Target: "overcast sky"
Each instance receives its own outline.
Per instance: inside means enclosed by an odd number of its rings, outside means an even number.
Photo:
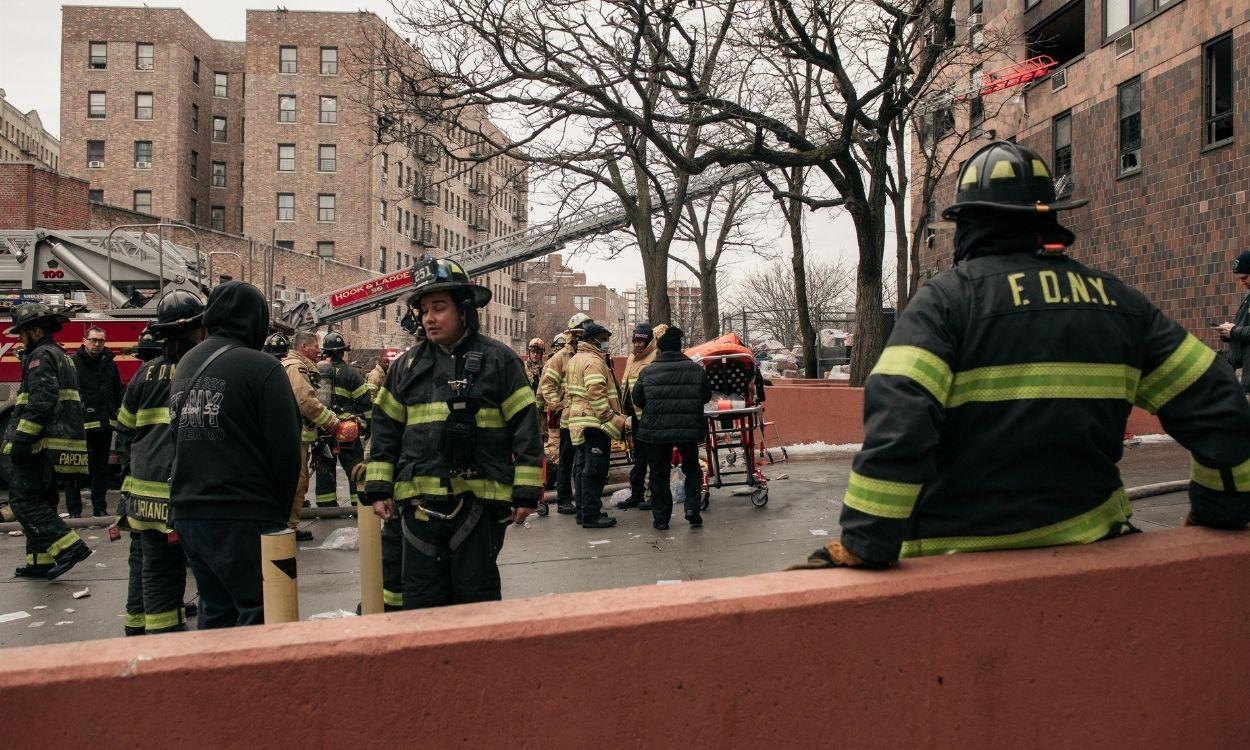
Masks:
[[[59,135],[60,4],[47,0],[0,0],[0,88],[5,89],[8,101],[22,110],[37,109],[46,129]],[[273,8],[277,5],[256,0],[194,0],[185,3],[149,2],[152,7],[180,6],[211,36],[219,39],[242,40],[245,36],[245,10],[252,8]],[[849,220],[828,210],[808,215],[809,252],[814,256],[853,262],[855,255],[854,232]],[[626,253],[614,260],[589,257],[574,258],[571,265],[586,272],[592,284],[602,283],[621,292],[642,281],[642,267],[636,254]],[[385,18],[391,16],[391,6],[384,0],[288,0],[280,4],[291,10],[320,10],[351,11],[361,8],[370,10]],[[743,258],[730,265],[721,296],[723,304],[733,277],[748,272],[758,261],[752,258]],[[782,234],[780,221],[772,221],[766,234],[776,238],[773,254],[780,258],[788,258],[789,240]],[[137,0],[97,0],[83,5],[139,6]],[[669,273],[675,278],[688,277],[683,268],[675,267]],[[892,234],[887,243],[887,257],[892,249]],[[540,210],[531,217],[537,220],[544,218]]]

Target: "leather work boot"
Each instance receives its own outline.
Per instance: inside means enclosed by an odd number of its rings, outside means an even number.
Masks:
[[[583,519],[581,524],[583,528],[594,529],[611,528],[617,524],[617,519],[601,512],[597,517]]]
[[[560,514],[569,515],[576,513],[576,504],[572,501],[565,503],[559,503],[556,511]]]
[[[20,578],[46,578],[48,571],[52,568],[52,564],[31,564],[17,567],[14,572],[14,576]]]
[[[615,507],[622,510],[629,509],[639,508],[642,502],[642,500],[631,496],[630,498],[617,502]]]
[[[540,502],[537,508],[536,512],[539,517],[547,517],[549,514],[549,504],[546,502]]]
[[[70,570],[78,563],[90,557],[94,552],[82,540],[78,540],[58,556],[46,575],[47,580],[54,580]]]
[[[300,542],[311,541],[315,538],[311,531],[304,529],[296,529],[296,540]]]

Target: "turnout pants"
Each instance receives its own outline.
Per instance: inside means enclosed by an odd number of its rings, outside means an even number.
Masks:
[[[581,465],[581,476],[578,485],[578,504],[576,517],[578,521],[597,518],[602,512],[602,495],[608,475],[611,450],[611,442],[607,434],[598,429],[588,428],[583,433],[584,441],[578,448]]]
[[[109,485],[109,457],[112,434],[112,429],[92,429],[85,432],[88,454],[89,480],[91,493],[92,514],[98,516],[107,515],[107,493]],[[73,517],[81,517],[83,509],[81,494],[83,480],[71,480],[66,482],[65,492],[66,510]]]
[[[496,561],[503,544],[511,507],[502,503],[477,501],[472,495],[465,495],[463,506],[454,518],[445,520],[431,517],[427,520],[418,519],[413,505],[404,509],[401,524],[403,541],[402,580],[402,606],[407,610],[486,601],[501,600],[501,581]],[[451,513],[458,501],[425,502],[426,507],[441,513]]]
[[[560,435],[560,445],[556,484],[557,500],[560,504],[575,502],[576,498],[574,484],[580,482],[582,456],[572,442],[570,432],[566,427],[559,431]]]
[[[336,467],[333,463],[318,461],[316,472],[316,504],[320,507],[338,506],[337,493]],[[363,460],[364,456],[362,443],[358,440],[354,444],[341,444],[338,456],[338,464],[342,466],[349,478],[352,468]],[[349,495],[352,505],[360,505],[360,498],[358,489],[349,486]]]
[[[403,563],[404,545],[400,519],[393,519],[382,523],[382,557],[384,610],[391,611],[402,609],[404,601],[403,592]],[[362,506],[361,512],[367,512]]]
[[[220,520],[180,520],[172,524],[181,539],[188,563],[195,578],[200,599],[196,629],[208,629],[260,624],[264,622],[260,543],[260,534],[281,530],[282,525],[256,521]]]
[[[633,462],[629,475],[630,491],[630,499],[634,502],[640,502],[646,500],[646,479],[648,468],[648,444],[635,438],[633,442],[632,458]]]
[[[702,471],[698,460],[700,444],[692,442],[679,444],[669,444],[654,443],[647,447],[651,474],[650,479],[652,511],[654,523],[668,523],[671,517],[673,500],[670,485],[671,456],[675,447],[679,453],[685,474],[684,489],[684,513],[688,516],[699,514],[700,499],[702,487]]]
[[[171,542],[168,534],[157,530],[145,530],[140,532],[132,532],[129,559],[129,582],[125,616],[125,635],[151,634],[186,630],[184,602],[186,575],[186,556],[179,541]]]
[[[310,443],[301,442],[300,472],[288,524],[289,528],[295,528],[300,518],[300,511],[308,489],[310,477],[309,458]]]
[[[59,498],[56,476],[52,466],[42,454],[36,454],[31,462],[24,466],[13,465],[10,480],[10,507],[21,526],[25,539],[27,564],[52,564],[57,556],[81,539],[79,535],[67,526],[57,513]]]

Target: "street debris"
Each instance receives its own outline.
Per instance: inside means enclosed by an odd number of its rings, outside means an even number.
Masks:
[[[11,537],[22,537],[24,533],[20,530],[14,530],[7,533]]]
[[[82,599],[91,596],[89,586],[80,591],[72,593],[72,597],[75,599]]]
[[[341,609],[337,609],[312,615],[307,619],[312,620],[323,620],[332,619],[353,618],[359,616],[354,612]]]
[[[828,531],[824,529],[809,529],[810,534],[814,536],[823,537],[828,537]]]
[[[71,614],[75,612],[75,609],[71,608],[66,608],[65,607],[64,612],[68,614]]]
[[[680,579],[661,579],[657,581],[657,585],[669,585],[678,584],[684,582]]]
[[[28,626],[28,628],[36,628],[44,626],[46,623],[46,621],[32,621]]]
[[[104,563],[96,563],[95,566],[97,568],[107,568],[107,565]]]
[[[610,540],[596,540],[594,541],[589,541],[588,544],[593,547],[596,546],[610,543]]]
[[[337,529],[332,532],[326,537],[321,545],[309,549],[332,550],[359,550],[359,528],[352,526]]]
[[[74,621],[70,620],[66,620],[68,621],[59,621],[54,624],[57,626],[61,626],[70,624],[74,624]]]
[[[8,622],[26,618],[31,616],[29,612],[23,611],[18,611],[2,614],[0,614],[0,623]]]

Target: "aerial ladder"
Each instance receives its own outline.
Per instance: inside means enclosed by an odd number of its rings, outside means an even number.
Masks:
[[[471,246],[447,258],[458,263],[471,278],[557,251],[568,243],[617,230],[628,225],[628,214],[617,200],[592,206],[568,217],[558,218]],[[427,254],[415,265],[300,302],[287,311],[285,319],[295,330],[311,330],[331,325],[371,312],[398,301],[426,281],[430,272]],[[706,173],[691,180],[687,189],[687,198],[692,199],[709,196],[724,186],[757,174],[758,166],[743,164]],[[658,212],[663,206],[652,203],[652,212]]]

